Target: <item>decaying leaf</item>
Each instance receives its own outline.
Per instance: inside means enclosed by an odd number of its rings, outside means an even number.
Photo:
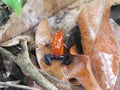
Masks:
[[[60,28],[58,29],[63,29],[65,33],[69,32],[69,30],[70,30],[77,24],[78,18],[79,13],[84,9],[87,4],[88,4],[90,3],[88,2],[92,0],[86,0],[86,2],[83,0],[79,0],[74,3],[70,5],[66,8],[62,10],[59,12],[57,12],[57,14],[52,16],[52,17],[49,18],[49,25],[52,30],[52,32],[56,31],[56,29],[57,29]]]
[[[112,27],[114,33],[118,44],[119,52],[120,54],[120,38],[119,40],[120,33],[120,27],[116,22],[111,19],[110,18],[110,23]],[[119,70],[117,80],[115,88],[115,90],[119,90],[120,82],[120,69]],[[120,64],[119,63],[119,68],[120,68]]]
[[[98,85],[97,81],[96,81],[91,69],[91,66],[89,57],[86,55],[80,55],[76,54],[73,59],[74,62],[68,66],[65,66],[64,70],[65,72],[66,77],[69,82],[74,85],[82,85],[84,86],[86,90],[101,90],[100,86]]]
[[[73,57],[77,59],[74,60],[73,61],[73,65],[69,66],[65,68],[66,74],[69,81],[74,84],[82,84],[86,89],[87,90],[100,90],[100,88],[95,88],[95,86],[94,84],[90,84],[90,82],[94,82],[92,81],[98,82],[99,86],[104,90],[109,89],[107,90],[112,90],[114,89],[117,78],[119,59],[119,53],[117,44],[116,39],[114,35],[114,33],[109,22],[109,16],[110,8],[111,4],[105,0],[94,0],[80,13],[79,18],[79,22],[80,30],[81,34],[82,44],[84,55],[88,55],[88,59],[82,56],[79,56],[75,50],[75,49],[73,46],[70,50],[72,55],[77,55],[77,58],[75,57]],[[89,76],[87,75],[91,75],[90,69],[91,67],[92,69],[93,76]],[[91,66],[88,68],[84,67],[88,65]],[[78,66],[75,64],[79,63],[79,65]],[[89,63],[85,63],[85,61],[87,62],[91,62]],[[81,78],[81,76],[85,78],[86,79]],[[95,79],[96,80],[91,79],[91,77]]]
[[[107,1],[105,4],[105,0],[100,1],[98,0],[94,0],[89,6],[80,13],[79,20],[79,24],[81,28],[80,30],[81,32],[82,42],[83,50],[85,55],[89,55],[93,72],[95,77],[99,84],[103,89],[111,89],[114,87],[117,77],[118,67],[119,57],[118,53],[118,49],[114,34],[113,35],[113,31],[109,23],[109,19],[110,5]],[[99,5],[97,4],[98,2],[99,4]]]
[[[59,61],[52,61],[52,65],[47,65],[44,61],[44,55],[46,54],[50,54],[51,52],[51,47],[50,45],[46,46],[47,43],[48,45],[50,41],[51,42],[53,39],[52,34],[51,36],[50,30],[48,25],[48,21],[46,20],[42,20],[44,21],[40,22],[37,28],[35,39],[36,43],[38,47],[37,49],[36,47],[36,51],[37,59],[39,63],[41,69],[47,72],[53,76],[54,76],[59,79],[63,80],[64,78],[63,68],[61,62]]]
[[[97,82],[94,76],[91,68],[91,64],[89,56],[85,55],[80,55],[77,51],[76,45],[75,45],[71,47],[70,50],[70,54],[73,55],[73,63],[68,66],[65,66],[64,69],[66,79],[72,84],[75,85],[81,85],[87,90],[101,90],[101,88]]]

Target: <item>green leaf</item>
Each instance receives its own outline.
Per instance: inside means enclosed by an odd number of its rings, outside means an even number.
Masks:
[[[5,4],[13,8],[19,17],[20,16],[21,16],[22,3],[22,0],[2,0]]]

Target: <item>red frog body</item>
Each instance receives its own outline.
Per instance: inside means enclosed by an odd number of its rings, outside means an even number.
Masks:
[[[58,58],[64,54],[64,33],[61,31],[57,31],[54,35],[54,40],[52,44],[52,55],[53,55],[57,58]]]
[[[44,56],[44,60],[46,64],[51,65],[51,60],[60,60],[62,63],[63,64],[67,65],[72,61],[68,60],[68,55],[64,55],[64,33],[60,30],[54,33],[54,39],[52,43],[52,54],[45,54]],[[67,60],[66,61],[66,59],[67,59]]]

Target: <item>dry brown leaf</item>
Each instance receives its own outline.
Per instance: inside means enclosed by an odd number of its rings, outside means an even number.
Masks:
[[[70,50],[70,54],[73,55],[73,63],[68,66],[64,66],[64,70],[66,79],[72,84],[75,85],[81,85],[87,90],[101,90],[101,88],[97,82],[93,74],[91,67],[90,59],[89,56],[85,55],[80,55],[77,51],[76,45],[75,45],[71,47]],[[88,81],[89,79],[89,83]]]
[[[85,88],[87,90],[101,90],[101,89],[100,87],[95,79],[91,69],[90,58],[86,55],[78,55],[76,54],[73,59],[74,62],[68,66],[67,67],[66,65],[64,69],[66,77],[69,82],[74,85],[80,85],[82,84]]]
[[[110,23],[112,27],[114,33],[118,44],[119,52],[120,54],[120,37],[119,39],[120,35],[120,27],[116,22],[111,19],[110,18]],[[116,84],[115,89],[115,90],[119,90],[120,89],[119,85],[120,87],[120,64],[119,66],[119,70]]]
[[[105,4],[105,0],[99,1],[101,0],[95,0],[89,5],[80,13],[79,20],[79,24],[81,29],[80,30],[82,39],[82,43],[83,49],[85,55],[89,55],[93,72],[94,75],[100,86],[104,89],[110,89],[114,88],[117,76],[118,68],[119,57],[118,53],[118,49],[115,37],[113,33],[113,31],[109,23],[109,19],[110,5],[107,1]],[[99,2],[99,6],[98,4]]]
[[[70,5],[66,8],[62,10],[55,15],[53,15],[53,16],[49,18],[49,25],[52,30],[52,32],[56,31],[58,28],[61,29],[63,29],[66,34],[68,32],[77,24],[78,20],[79,13],[84,9],[89,2],[90,1],[92,0],[85,0],[87,1],[83,0],[79,0],[74,3]]]
[[[53,76],[54,76],[59,79],[63,80],[64,78],[63,67],[60,61],[52,61],[52,65],[47,65],[44,61],[44,55],[46,54],[50,54],[51,52],[51,46],[46,47],[48,46],[45,45],[53,40],[51,33],[50,34],[50,30],[48,25],[48,21],[46,20],[42,20],[44,21],[40,22],[37,28],[35,39],[36,43],[38,47],[37,49],[36,47],[36,51],[37,59],[42,70],[46,71],[47,72]]]
[[[72,83],[82,84],[86,89],[87,90],[99,90],[100,88],[94,88],[94,85],[90,84],[90,82],[97,81],[100,86],[102,89],[103,90],[107,90],[105,89],[112,90],[113,90],[117,79],[118,68],[119,60],[119,53],[117,44],[116,39],[114,35],[114,33],[110,25],[109,20],[109,16],[110,8],[111,4],[105,0],[94,0],[80,13],[79,18],[79,23],[81,35],[83,51],[85,55],[87,55],[89,59],[85,59],[85,60],[89,62],[90,60],[90,65],[87,63],[85,63],[84,59],[82,56],[80,57],[77,53],[75,49],[75,47],[73,47],[70,49],[70,53],[77,56],[79,59],[77,60],[77,57],[74,61],[73,59],[73,66],[72,63],[70,67],[65,67],[67,76],[69,77],[68,80]],[[90,68],[92,68],[92,72],[94,76],[85,77],[88,75],[92,75],[90,74],[92,73],[88,72]],[[84,79],[88,78],[86,81],[80,77],[82,75],[83,75],[83,77]],[[82,64],[76,65],[76,64],[80,62],[78,60],[80,60]],[[88,64],[90,66],[89,68],[85,68]],[[95,80],[91,79],[91,77],[94,78],[95,76]],[[82,74],[82,69],[84,69],[83,72],[84,70],[83,74]],[[82,67],[84,66],[84,68]],[[85,72],[87,73],[84,73]]]

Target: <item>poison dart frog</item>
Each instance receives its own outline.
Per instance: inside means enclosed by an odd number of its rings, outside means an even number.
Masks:
[[[51,65],[51,63],[52,65],[51,60],[60,60],[63,64],[67,65],[70,64],[70,60],[65,60],[68,59],[68,55],[64,55],[64,50],[65,52],[64,47],[65,49],[64,44],[64,33],[60,30],[54,33],[54,39],[52,43],[52,54],[45,54],[44,56],[44,60],[46,64]]]

